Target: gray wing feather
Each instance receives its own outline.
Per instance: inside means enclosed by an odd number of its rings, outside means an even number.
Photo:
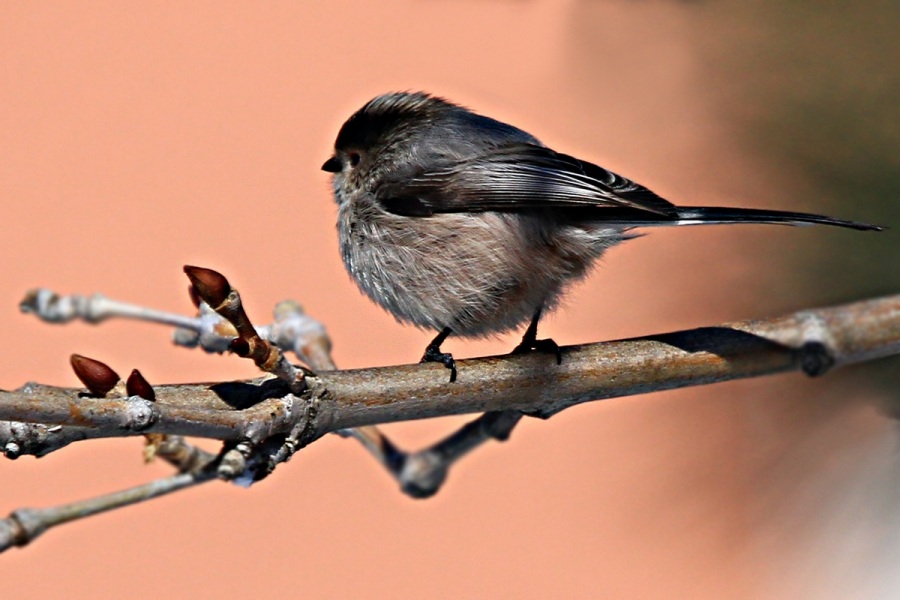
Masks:
[[[531,210],[545,208],[627,208],[669,218],[678,216],[675,207],[645,187],[598,166],[535,144],[517,143],[494,148],[482,154],[450,161],[437,169],[425,170],[394,180],[387,176],[375,194],[388,211],[419,216],[445,212],[470,212]],[[602,218],[602,209],[596,217]]]

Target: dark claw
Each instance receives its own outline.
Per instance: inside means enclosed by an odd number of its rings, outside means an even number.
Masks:
[[[440,346],[452,332],[449,327],[445,327],[441,331],[432,341],[427,347],[420,363],[431,362],[440,362],[447,368],[451,370],[450,381],[451,383],[455,381],[457,377],[457,370],[455,361],[450,353],[441,353]]]
[[[451,370],[449,382],[455,382],[457,377],[457,369],[455,361],[451,353],[444,353],[440,351],[439,347],[429,346],[419,363],[434,362],[442,363],[447,368]]]
[[[522,354],[534,351],[550,354],[554,354],[558,365],[561,364],[562,357],[560,348],[554,339],[549,339],[531,340],[525,340],[513,349],[512,354]]]

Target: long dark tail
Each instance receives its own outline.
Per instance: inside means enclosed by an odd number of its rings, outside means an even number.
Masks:
[[[795,225],[821,224],[861,230],[881,231],[882,227],[864,223],[839,219],[820,215],[796,212],[720,207],[677,207],[677,225],[712,224],[732,224],[749,223]]]

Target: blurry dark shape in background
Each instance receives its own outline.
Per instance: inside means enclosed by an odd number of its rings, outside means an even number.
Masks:
[[[873,236],[822,236],[822,246],[802,249],[795,260],[805,268],[795,269],[802,302],[824,304],[894,292],[900,289],[900,67],[900,40],[897,35],[900,3],[890,1],[806,3],[766,1],[761,3],[724,2],[708,8],[711,15],[742,34],[708,40],[714,44],[727,45],[727,52],[707,52],[713,77],[728,83],[731,98],[740,97],[742,103],[722,106],[743,130],[742,142],[787,174],[801,177],[798,202],[888,226],[889,230]],[[891,390],[900,389],[900,360],[895,358],[867,365],[854,373],[868,379],[875,377]]]
[[[721,2],[657,3],[661,19],[679,13],[695,40],[696,78],[741,150],[756,163],[748,167],[747,180],[776,174],[771,194],[760,197],[759,186],[749,192],[760,205],[833,214],[886,226],[888,230],[877,235],[834,234],[801,239],[785,236],[767,238],[761,251],[767,254],[789,294],[773,294],[764,310],[785,310],[803,305],[818,306],[896,292],[900,287],[900,39],[897,35],[900,3],[890,1],[806,3],[769,0],[752,3],[728,0]],[[595,46],[596,19],[592,19],[593,2],[575,5],[573,23],[575,52],[592,53],[597,63],[594,72],[573,74],[590,94],[629,93],[644,103],[666,69],[637,78],[633,74],[604,72],[604,57]],[[900,358],[867,364],[844,376],[879,382],[887,392],[900,389]],[[623,52],[642,52],[640,31],[632,31],[622,40]],[[678,118],[690,109],[675,105],[665,117]],[[698,203],[690,198],[672,198],[684,204]],[[721,204],[737,204],[736,199],[722,198]]]

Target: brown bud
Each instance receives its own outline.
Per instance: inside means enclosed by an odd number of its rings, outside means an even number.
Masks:
[[[184,270],[190,280],[193,287],[203,301],[210,305],[214,309],[220,306],[226,299],[231,290],[231,286],[225,277],[219,273],[213,270],[205,268],[193,266],[185,266]]]
[[[83,384],[87,387],[91,394],[100,397],[105,396],[117,383],[120,379],[119,375],[108,366],[102,362],[77,354],[72,354],[70,358],[70,362],[76,375]]]
[[[150,401],[155,401],[155,393],[152,387],[137,369],[133,369],[126,382],[126,391],[129,396],[137,396]]]
[[[241,357],[245,357],[249,355],[250,351],[250,345],[247,340],[239,337],[233,339],[230,343],[230,350],[234,353]]]

